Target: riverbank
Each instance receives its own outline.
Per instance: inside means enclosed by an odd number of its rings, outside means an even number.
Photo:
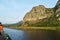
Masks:
[[[9,28],[16,29],[20,30],[20,29],[24,30],[29,29],[41,29],[52,30],[56,30],[56,27],[7,27]]]
[[[22,29],[41,29],[52,30],[56,30],[56,27],[19,27]]]

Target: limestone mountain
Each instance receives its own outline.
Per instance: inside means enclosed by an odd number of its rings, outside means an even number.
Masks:
[[[31,22],[35,21],[46,18],[49,18],[53,13],[53,9],[48,9],[43,6],[44,5],[38,5],[40,6],[33,7],[31,11],[26,14],[23,20],[24,22],[27,21],[31,21],[29,22],[33,21]]]
[[[60,0],[59,0],[56,5],[55,7],[55,11],[53,12],[55,12],[55,16],[59,18],[57,19],[60,20]]]
[[[31,11],[27,13],[26,14],[23,19],[23,25],[28,26],[60,26],[60,0],[59,0],[54,8],[46,8],[45,6],[41,5],[33,7]]]

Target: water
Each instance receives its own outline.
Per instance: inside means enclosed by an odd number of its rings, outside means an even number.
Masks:
[[[10,29],[4,28],[4,31],[10,36],[12,40],[56,40],[56,32],[53,30],[54,31],[50,30],[20,30]]]
[[[25,38],[24,36],[25,40],[56,40],[56,33],[55,32],[57,31],[52,30],[54,31],[50,30],[25,30],[24,35],[25,33]]]
[[[22,40],[23,38],[23,33],[25,33],[21,30],[10,29],[4,28],[4,31],[9,35],[12,40]]]

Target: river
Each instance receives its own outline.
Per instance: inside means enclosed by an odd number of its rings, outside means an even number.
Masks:
[[[12,29],[4,28],[4,31],[9,35],[12,40],[56,40],[56,35],[55,37],[56,33],[54,30],[20,30]]]
[[[9,35],[12,40],[22,40],[23,38],[23,33],[25,33],[21,30],[17,30],[13,29],[4,28],[4,31]]]

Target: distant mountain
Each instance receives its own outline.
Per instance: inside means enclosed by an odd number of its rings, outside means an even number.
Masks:
[[[10,27],[21,26],[23,22],[21,20],[20,22],[12,24],[3,24],[4,27]]]
[[[31,11],[27,13],[26,14],[23,19],[23,25],[26,26],[47,26],[45,27],[52,26],[50,27],[55,26],[53,27],[58,26],[60,26],[60,0],[59,0],[54,8],[46,8],[45,6],[41,5],[34,7],[33,7]]]

